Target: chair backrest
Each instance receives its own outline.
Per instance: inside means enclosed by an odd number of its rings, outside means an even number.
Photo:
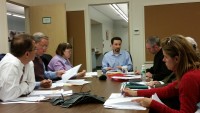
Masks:
[[[2,53],[1,55],[0,53],[0,62],[6,54]]]
[[[46,72],[47,70],[48,72],[48,65],[50,61],[52,58],[53,57],[49,54],[43,54],[41,57],[43,62],[44,62]]]

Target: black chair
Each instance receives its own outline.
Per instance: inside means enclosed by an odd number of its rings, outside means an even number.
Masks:
[[[6,54],[2,53],[1,55],[0,53],[0,62]]]
[[[42,61],[43,61],[45,66],[45,70],[48,71],[48,65],[50,61],[52,58],[53,57],[49,54],[43,54],[41,57]]]

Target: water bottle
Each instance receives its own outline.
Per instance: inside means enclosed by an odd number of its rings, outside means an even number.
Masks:
[[[143,82],[146,82],[146,70],[145,65],[142,65],[141,72],[141,78]]]

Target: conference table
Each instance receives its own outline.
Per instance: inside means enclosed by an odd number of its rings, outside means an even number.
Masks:
[[[38,102],[40,103],[13,104],[0,104],[0,112],[3,113],[148,113],[148,109],[146,110],[128,110],[110,109],[104,108],[103,104],[93,103],[88,104],[84,104],[73,106],[69,108],[63,108],[59,106],[54,106],[49,102]],[[91,94],[94,94],[103,97],[105,97],[105,101],[111,94],[112,93],[119,93],[120,91],[121,83],[119,82],[113,81],[109,79],[102,81],[101,79],[100,81],[98,77],[94,77],[90,78],[86,78],[86,80],[91,81],[91,83],[83,85],[84,86],[63,86],[64,90],[73,90],[73,92],[82,92],[91,91]]]

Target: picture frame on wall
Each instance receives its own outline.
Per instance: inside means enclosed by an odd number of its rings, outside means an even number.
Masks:
[[[42,19],[42,23],[45,24],[51,24],[51,17],[43,17]]]

